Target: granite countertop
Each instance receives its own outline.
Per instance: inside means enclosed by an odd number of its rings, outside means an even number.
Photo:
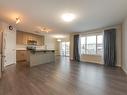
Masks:
[[[29,50],[32,52],[55,52],[55,50]]]
[[[16,48],[17,51],[22,51],[23,49],[23,51],[28,49],[24,48]]]
[[[42,49],[32,50],[28,50],[25,48],[19,48],[15,50],[20,51],[28,51],[41,52],[54,52],[56,50],[48,50]]]
[[[37,52],[50,52],[50,51],[54,52],[56,50],[34,50]]]

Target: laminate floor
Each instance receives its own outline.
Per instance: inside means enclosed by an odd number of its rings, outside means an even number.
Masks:
[[[66,57],[61,57],[63,58],[57,57],[55,63],[50,63],[44,64],[31,68],[29,68],[26,64],[22,63],[15,65],[8,66],[5,71],[3,75],[3,77],[0,81],[0,95],[127,95],[127,75],[119,68],[105,67],[101,65],[86,63],[81,62],[79,63],[71,61]]]

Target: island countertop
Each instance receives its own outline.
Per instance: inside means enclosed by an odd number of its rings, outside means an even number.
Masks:
[[[55,52],[55,50],[31,50],[29,51],[40,52]]]
[[[55,62],[55,50],[28,50],[29,59],[30,67],[36,66],[42,64],[47,63],[51,63]]]

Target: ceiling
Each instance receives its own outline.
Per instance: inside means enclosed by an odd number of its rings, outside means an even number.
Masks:
[[[0,19],[4,21],[8,22],[12,24],[15,24],[15,19],[16,17],[20,17],[22,22],[17,25],[16,26],[18,30],[22,30],[24,31],[31,32],[40,31],[38,28],[38,26],[44,26],[49,28],[52,29],[51,35],[52,34],[58,34],[56,35],[62,34],[66,34],[72,32],[83,32],[89,30],[105,27],[113,25],[122,23],[122,22],[127,15],[127,0],[0,0]],[[68,12],[72,13],[76,15],[76,19],[72,22],[66,23],[68,22],[64,22],[61,18],[61,15]]]

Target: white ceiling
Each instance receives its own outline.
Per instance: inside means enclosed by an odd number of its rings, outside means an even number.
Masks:
[[[16,23],[15,22],[15,18],[18,17],[22,18],[21,19],[21,23],[18,24],[17,27],[20,30],[22,30],[30,32],[39,31],[38,26],[45,26],[52,29],[52,33],[55,34],[64,34],[72,32],[81,32],[93,29],[104,27],[108,26],[122,23],[123,19],[127,16],[127,0],[0,0],[0,19],[8,22],[12,24]],[[61,19],[61,15],[66,12],[70,12],[75,14],[77,18],[72,22],[67,23],[65,22]]]

